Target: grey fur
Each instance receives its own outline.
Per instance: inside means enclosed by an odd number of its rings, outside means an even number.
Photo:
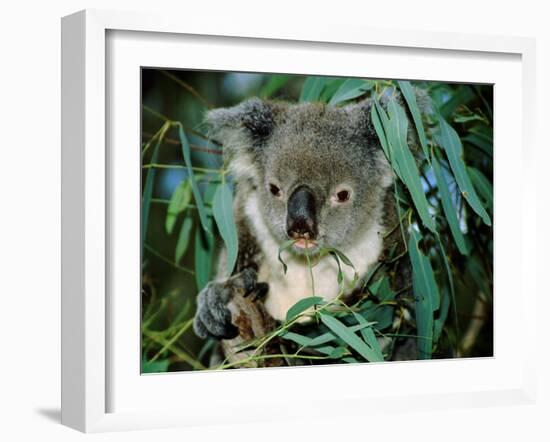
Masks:
[[[231,322],[231,316],[225,305],[235,292],[247,284],[247,290],[253,290],[257,283],[258,273],[267,263],[247,210],[247,206],[253,196],[258,203],[255,209],[269,230],[270,235],[279,245],[288,240],[286,224],[288,198],[299,185],[307,185],[314,195],[316,203],[317,244],[344,250],[354,246],[369,230],[376,228],[380,237],[396,225],[396,215],[392,190],[393,174],[381,147],[370,118],[371,99],[342,107],[335,107],[317,103],[292,104],[268,101],[253,98],[231,108],[216,109],[208,112],[206,119],[211,129],[211,137],[222,143],[228,165],[236,181],[235,214],[239,237],[239,254],[235,275],[229,279],[212,282],[200,293],[194,327],[196,334],[202,337],[211,336],[219,338],[233,337],[236,331]],[[343,203],[335,202],[335,193],[341,188],[351,192],[351,199]],[[398,242],[399,235],[393,234],[385,238],[383,251]],[[269,191],[272,183],[281,189],[281,195],[276,197]],[[299,258],[304,252],[295,248],[291,251]],[[261,281],[263,289],[267,288],[265,281]]]

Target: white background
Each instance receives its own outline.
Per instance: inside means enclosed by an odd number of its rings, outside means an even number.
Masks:
[[[377,27],[534,36],[538,38],[538,171],[540,195],[538,257],[533,255],[533,265],[538,265],[541,276],[547,257],[543,253],[548,247],[548,234],[542,230],[549,210],[543,205],[548,147],[546,129],[550,116],[543,101],[550,99],[547,83],[540,80],[550,78],[550,35],[544,2],[525,0],[509,4],[463,0],[459,2],[427,1],[340,1],[330,3],[297,1],[249,2],[232,0],[218,3],[205,0],[187,5],[184,1],[126,1],[74,0],[42,2],[21,0],[1,8],[0,19],[2,67],[0,71],[0,136],[3,162],[0,174],[1,203],[0,230],[1,269],[0,338],[0,440],[81,440],[88,437],[98,440],[150,440],[154,438],[186,440],[310,440],[371,439],[375,438],[417,440],[549,440],[550,434],[547,421],[550,414],[550,384],[545,376],[550,372],[549,356],[540,356],[539,403],[532,406],[429,412],[417,412],[364,416],[360,422],[354,419],[259,424],[247,426],[217,427],[180,430],[164,430],[85,436],[59,425],[60,273],[60,17],[83,8],[110,8],[134,10],[152,10],[181,15],[183,24],[196,14],[221,15],[230,20],[232,16],[244,14],[252,20],[272,20],[282,23],[306,21],[329,27],[333,23],[373,26]],[[539,282],[539,348],[542,353],[549,348],[549,333],[546,318],[549,307],[545,287]],[[521,324],[515,324],[521,333]]]

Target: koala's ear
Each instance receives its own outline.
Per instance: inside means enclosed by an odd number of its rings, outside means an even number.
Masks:
[[[287,106],[283,103],[276,103],[262,100],[258,98],[252,98],[236,106],[229,108],[222,108],[209,111],[206,115],[206,121],[210,128],[210,136],[223,145],[224,155],[228,160],[230,169],[234,177],[238,180],[251,179],[257,183],[262,163],[258,158],[265,143],[272,134],[276,125],[283,121]]]
[[[277,123],[278,116],[281,112],[281,105],[271,102],[262,100],[258,98],[252,98],[236,106],[229,108],[222,108],[209,111],[206,115],[206,121],[210,127],[210,134],[212,138],[221,143],[228,149],[231,150],[237,147],[242,148],[246,146],[252,148],[256,148],[262,145],[269,137],[272,133]]]
[[[356,136],[367,139],[367,141],[372,141],[376,135],[371,117],[371,109],[374,104],[370,97],[359,102],[345,106],[344,109],[348,113],[351,130],[355,133]]]
[[[388,187],[393,184],[393,173],[390,165],[383,151],[371,117],[372,106],[374,106],[374,102],[370,97],[357,103],[351,104],[344,108],[349,115],[349,119],[353,135],[359,139],[364,146],[365,149],[372,153],[369,156],[375,164],[374,169],[379,172],[380,182],[383,187]]]

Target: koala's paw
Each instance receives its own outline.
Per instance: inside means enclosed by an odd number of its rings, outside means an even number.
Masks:
[[[231,321],[231,312],[226,306],[238,290],[245,295],[253,292],[256,287],[256,272],[251,269],[245,269],[244,271],[225,280],[221,281],[213,281],[207,284],[199,294],[197,300],[197,310],[194,318],[193,325],[194,330],[197,335],[202,338],[211,337],[218,339],[232,339],[239,335],[239,330]]]

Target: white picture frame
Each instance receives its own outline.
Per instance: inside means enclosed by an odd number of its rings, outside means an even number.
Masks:
[[[413,362],[402,364],[372,364],[349,367],[321,367],[310,370],[305,377],[302,369],[238,370],[228,373],[185,373],[142,377],[135,369],[136,362],[123,351],[112,351],[126,335],[133,333],[136,317],[125,319],[119,314],[110,292],[114,286],[112,265],[118,260],[112,246],[120,232],[113,217],[123,188],[117,187],[117,177],[131,170],[132,156],[113,156],[108,143],[115,143],[118,135],[107,130],[106,122],[116,117],[116,110],[109,107],[112,81],[118,81],[109,67],[119,59],[130,67],[140,63],[131,41],[137,34],[143,45],[149,38],[159,45],[212,38],[222,45],[230,38],[237,48],[255,50],[262,45],[330,50],[336,55],[369,48],[381,52],[398,50],[402,56],[419,50],[433,58],[454,57],[481,66],[481,72],[462,72],[462,79],[491,79],[483,74],[484,58],[511,59],[510,78],[521,86],[514,97],[521,113],[520,125],[505,128],[521,146],[522,173],[528,170],[534,158],[533,115],[535,96],[535,47],[532,39],[407,31],[394,32],[369,28],[332,27],[328,29],[306,26],[283,28],[268,23],[220,22],[197,18],[184,24],[175,16],[88,10],[63,18],[62,27],[62,423],[85,432],[209,424],[213,422],[255,421],[324,415],[327,403],[338,401],[338,407],[331,407],[330,413],[357,415],[373,410],[433,409],[534,402],[535,393],[534,360],[535,324],[532,320],[523,325],[521,356],[514,360],[508,357],[503,340],[510,305],[497,299],[495,313],[496,335],[495,358],[487,360]],[[534,270],[528,265],[527,254],[536,248],[534,221],[535,195],[528,183],[535,177],[524,175],[522,187],[507,188],[501,174],[495,173],[495,206],[504,221],[495,233],[496,238],[519,226],[521,232],[509,247],[520,264],[519,278],[514,284],[521,294],[515,305],[524,317],[537,310]],[[420,381],[417,389],[403,390],[403,386],[363,389],[337,397],[322,398],[314,395],[281,406],[280,397],[270,401],[252,395],[269,378],[272,385],[298,386],[321,373],[324,378],[343,375],[352,382],[367,374],[378,379],[390,370],[393,375],[406,371]],[[522,213],[506,217],[506,197],[498,198],[499,188],[522,199]],[[206,385],[231,394],[231,406],[247,411],[233,416],[223,396],[203,398]],[[185,384],[192,407],[176,406],[168,395]],[[514,164],[505,153],[509,137],[500,138],[495,130],[496,150],[502,152],[501,171]],[[261,62],[237,57],[225,66],[246,70]],[[110,46],[109,37],[114,35],[129,35],[128,45],[119,47]],[[455,386],[444,380],[435,385],[429,383],[430,376],[448,373]],[[479,382],[460,383],[460,376],[473,372],[481,373]],[[246,382],[251,393],[239,399],[232,388]],[[135,118],[139,112],[133,99],[122,103]],[[497,243],[495,258],[501,253],[503,269],[512,264]],[[161,407],[151,400],[151,394],[164,395],[166,405]],[[433,63],[431,73],[446,81],[448,76]],[[180,66],[166,55],[155,65]],[[494,113],[507,117],[497,94]],[[133,276],[124,271],[115,273],[117,281],[131,280]],[[497,276],[504,286],[510,277],[505,270]],[[391,77],[405,78],[411,75],[396,69]],[[412,63],[406,69],[417,69],[417,79],[423,65]],[[132,391],[147,403],[129,407],[137,400]],[[211,402],[220,406],[206,413]],[[113,406],[112,398],[115,390],[118,404]],[[113,194],[113,182],[119,195]],[[129,182],[135,183],[135,172]]]

